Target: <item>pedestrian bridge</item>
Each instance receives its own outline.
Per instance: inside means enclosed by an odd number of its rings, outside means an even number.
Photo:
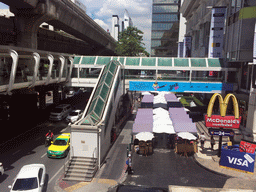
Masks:
[[[10,93],[15,90],[27,88],[32,88],[38,86],[46,86],[46,85],[66,83],[70,80],[72,64],[73,64],[73,57],[69,54],[49,52],[30,49],[6,46],[0,46],[0,58],[1,56],[0,65],[0,93]]]
[[[61,84],[72,87],[95,87],[98,81],[99,76],[104,66],[113,60],[118,62],[122,71],[126,89],[133,91],[151,91],[156,90],[182,92],[206,92],[206,93],[226,91],[234,91],[236,84],[232,81],[237,72],[237,68],[227,68],[222,60],[217,58],[185,58],[143,57],[91,56],[77,56],[61,53],[56,53],[31,49],[6,46],[0,46],[0,53],[1,57],[0,64],[0,93],[9,93],[13,90],[38,86],[42,86],[52,84]]]
[[[124,74],[126,89],[133,91],[151,91],[156,90],[182,92],[205,92],[212,93],[210,92],[232,91],[234,86],[231,76],[237,73],[237,68],[227,68],[222,60],[218,58],[185,58],[143,57],[121,57],[111,56],[107,57],[103,56],[76,56],[74,59],[71,82],[70,86],[79,87],[93,87],[97,84],[97,79],[103,66],[107,64],[112,60],[119,61]]]

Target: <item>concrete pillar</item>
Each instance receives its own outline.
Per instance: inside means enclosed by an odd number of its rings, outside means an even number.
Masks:
[[[17,46],[28,48],[37,49],[37,33],[40,25],[44,22],[51,20],[51,18],[46,13],[46,5],[43,3],[38,3],[37,7],[34,9],[29,10],[27,9],[19,9],[19,10],[12,7],[11,10],[15,15],[14,23],[15,25]]]
[[[256,93],[255,88],[250,94],[248,108],[248,112],[247,119],[246,128],[245,130],[247,134],[245,135],[245,139],[256,141]],[[248,135],[251,135],[252,133],[252,138]]]
[[[41,91],[40,93],[39,91],[39,108],[41,109],[45,109],[46,107],[46,95],[45,91]]]
[[[55,88],[54,86],[53,95],[53,103],[56,105],[58,105],[60,101],[59,92],[59,88],[57,85]]]

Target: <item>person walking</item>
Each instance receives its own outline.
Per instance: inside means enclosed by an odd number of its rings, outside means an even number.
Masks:
[[[214,144],[215,146],[215,141],[213,137],[213,134],[211,137],[211,148],[213,151]]]
[[[201,148],[204,149],[204,145],[206,138],[204,134],[205,133],[201,133],[200,138]]]
[[[126,159],[127,168],[126,173],[127,171],[129,175],[130,174],[133,173],[132,166],[131,154],[129,154],[128,157],[127,161]]]

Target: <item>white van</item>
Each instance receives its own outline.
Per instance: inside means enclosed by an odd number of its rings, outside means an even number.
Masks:
[[[62,104],[54,108],[50,114],[50,118],[48,119],[55,121],[59,121],[67,117],[72,110],[71,105],[69,104]]]

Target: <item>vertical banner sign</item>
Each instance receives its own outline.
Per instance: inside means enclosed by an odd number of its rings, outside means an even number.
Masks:
[[[253,72],[252,87],[255,88],[256,88],[256,65],[255,67],[256,63],[256,22],[255,25],[254,35],[253,50]]]
[[[224,32],[224,28],[226,13],[226,7],[213,7],[212,9],[211,22],[209,42],[209,48],[208,57],[211,58],[222,58],[223,40]]]
[[[178,58],[182,58],[183,56],[183,52],[184,42],[179,42],[178,45]]]
[[[256,22],[255,24],[254,37],[253,51],[253,62],[255,66],[256,64]]]
[[[192,37],[190,36],[185,36],[184,39],[184,44],[183,53],[183,57],[191,57],[191,53],[192,43]]]

